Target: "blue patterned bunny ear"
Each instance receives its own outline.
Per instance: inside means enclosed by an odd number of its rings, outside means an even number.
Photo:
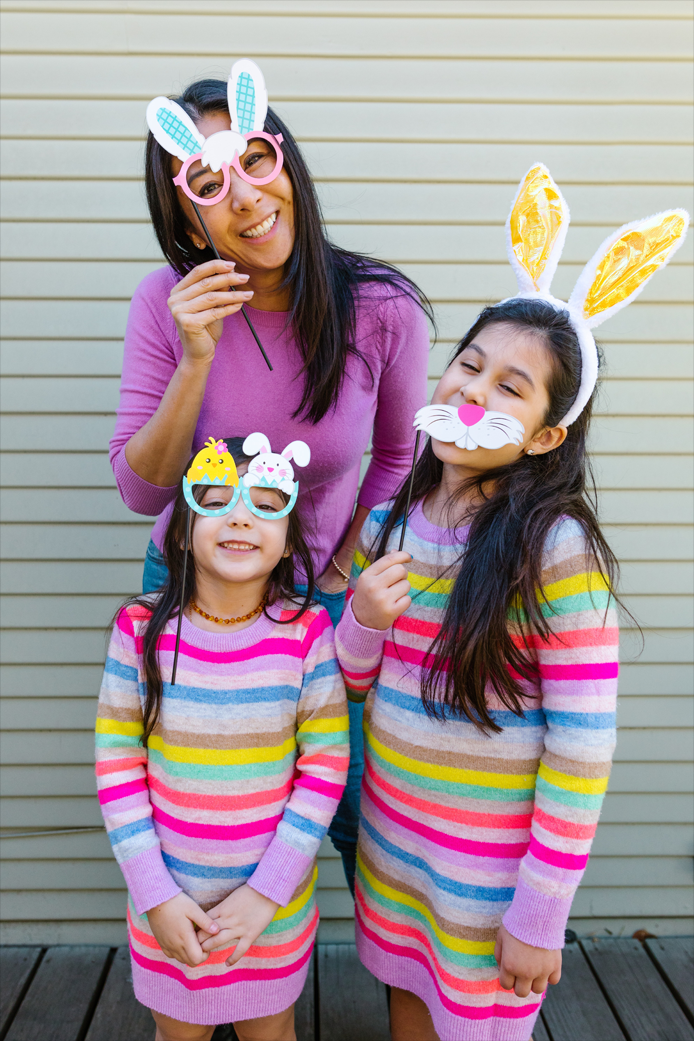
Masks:
[[[257,65],[249,59],[241,59],[233,65],[228,82],[227,92],[229,109],[231,120],[231,128],[242,134],[246,134],[254,130],[263,130],[268,106],[268,99],[263,74]]]
[[[200,152],[206,139],[200,134],[192,120],[180,106],[166,97],[160,96],[148,103],[146,118],[149,128],[155,138],[168,152],[184,162],[191,156]]]

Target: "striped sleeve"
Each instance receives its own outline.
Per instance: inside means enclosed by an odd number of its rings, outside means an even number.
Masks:
[[[371,563],[370,555],[379,530],[388,513],[381,506],[371,511],[362,529],[354,555],[347,594],[347,605],[336,631],[336,646],[338,659],[344,680],[348,700],[357,703],[364,703],[380,671],[384,646],[390,630],[375,630],[364,627],[356,620],[352,608],[352,599],[359,576]]]
[[[616,612],[606,579],[587,554],[584,536],[577,522],[565,520],[553,531],[545,556],[542,581],[547,603],[542,606],[554,633],[546,642],[531,633],[528,639],[539,669],[543,710],[547,725],[544,750],[539,766],[529,849],[521,861],[518,884],[513,901],[503,920],[506,928],[521,941],[550,950],[564,946],[564,932],[575,892],[585,871],[606,788],[616,739],[616,705],[618,666],[618,632]]]
[[[344,685],[335,653],[334,634],[327,611],[322,607],[303,616],[306,626],[302,641],[303,674],[301,694],[298,701],[296,738],[298,751],[292,792],[286,804],[275,835],[247,884],[285,907],[312,863],[336,810],[346,782],[349,759],[349,724]]]
[[[113,629],[100,692],[96,726],[96,771],[98,795],[109,839],[138,913],[142,913],[181,892],[164,864],[158,837],[153,825],[147,778],[147,749],[142,746],[143,718],[139,691],[138,658],[134,625],[147,615],[145,609],[131,606],[120,611]]]

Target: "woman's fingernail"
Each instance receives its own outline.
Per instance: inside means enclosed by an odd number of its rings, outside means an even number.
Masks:
[[[249,299],[254,295],[253,291],[247,291],[249,292],[244,292],[241,294],[244,298]]]
[[[225,265],[229,268],[235,268],[235,262],[231,261],[224,261]]]
[[[250,278],[250,274],[239,274],[237,277],[246,281]]]

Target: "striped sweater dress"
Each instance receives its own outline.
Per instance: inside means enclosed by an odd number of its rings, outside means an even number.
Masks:
[[[349,605],[336,631],[336,649],[351,700],[367,696],[364,717],[366,764],[362,790],[356,892],[357,945],[362,963],[383,982],[413,992],[426,1002],[441,1041],[528,1041],[542,1000],[535,993],[524,999],[501,989],[493,951],[500,923],[523,942],[548,949],[561,949],[572,899],[584,871],[607,783],[615,737],[618,630],[604,577],[590,570],[580,525],[567,518],[553,528],[545,549],[542,580],[548,603],[543,607],[555,634],[546,644],[530,632],[528,641],[537,666],[537,681],[523,684],[529,696],[523,719],[516,717],[490,695],[489,704],[502,732],[485,734],[460,717],[434,721],[422,709],[419,678],[423,658],[440,626],[453,580],[449,567],[459,556],[467,529],[451,531],[432,526],[418,504],[409,523],[404,548],[411,553],[412,606],[385,633],[360,626]],[[349,583],[353,590],[388,507],[373,509],[363,530]],[[388,548],[397,548],[397,527]]]
[[[135,994],[142,1004],[179,1020],[199,1024],[220,1024],[278,1013],[293,1003],[303,989],[319,917],[315,897],[317,851],[341,797],[348,764],[348,724],[344,686],[335,655],[333,630],[324,607],[313,608],[296,623],[278,624],[295,612],[273,606],[250,627],[233,633],[206,632],[183,619],[176,686],[169,686],[176,628],[170,622],[159,644],[164,689],[160,719],[145,749],[141,744],[144,694],[141,630],[148,610],[132,605],[121,610],[112,634],[100,695],[96,731],[98,789],[108,834],[129,890],[127,915]],[[147,910],[183,891],[207,911],[244,882],[281,905],[272,923],[235,967],[224,965],[231,949],[214,950],[202,965],[190,968],[163,954],[147,922]]]

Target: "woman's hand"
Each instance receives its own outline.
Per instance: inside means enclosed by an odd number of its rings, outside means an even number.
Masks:
[[[198,939],[204,952],[208,953],[216,948],[235,946],[233,954],[225,961],[230,966],[238,962],[272,921],[280,905],[261,894],[245,883],[209,911],[209,916],[216,921],[218,932],[211,936],[209,929],[198,932]]]
[[[387,554],[372,564],[361,573],[357,582],[352,603],[352,610],[357,621],[366,628],[385,630],[389,628],[397,618],[411,606],[410,587],[406,565],[412,560],[411,555],[404,551],[395,551]]]
[[[494,954],[499,968],[500,985],[506,990],[513,990],[518,997],[526,997],[532,992],[542,994],[550,984],[557,984],[560,980],[562,959],[561,950],[549,950],[529,945],[516,938],[502,924],[498,931]]]
[[[213,933],[218,931],[218,926],[186,893],[179,893],[174,897],[158,905],[147,912],[148,921],[156,940],[165,955],[191,967],[198,965],[206,960],[207,955],[202,949],[196,933],[195,926]]]
[[[168,306],[174,318],[183,349],[185,361],[194,362],[211,362],[223,328],[222,318],[238,311],[243,304],[254,296],[251,291],[241,291],[250,276],[236,273],[234,261],[213,260],[200,265],[191,270],[172,290],[168,300]],[[240,286],[241,290],[233,291],[232,286]]]

